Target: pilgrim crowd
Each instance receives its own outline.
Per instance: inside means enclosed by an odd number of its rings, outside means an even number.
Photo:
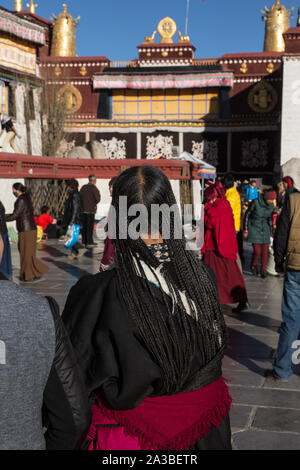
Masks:
[[[262,281],[269,275],[285,275],[282,308],[283,319],[276,358],[272,369],[265,371],[265,376],[272,381],[287,381],[292,375],[292,344],[298,337],[300,326],[300,196],[291,177],[285,177],[273,188],[261,188],[256,181],[238,183],[230,173],[215,181],[207,181],[204,197],[204,242],[200,256],[186,249],[185,241],[173,235],[181,213],[171,212],[169,239],[162,238],[162,218],[154,231],[142,233],[138,239],[120,237],[120,198],[126,196],[129,206],[142,203],[146,208],[148,226],[153,227],[151,208],[153,204],[173,206],[177,203],[169,180],[160,170],[150,166],[129,168],[111,181],[109,186],[116,215],[116,236],[111,238],[108,225],[103,257],[99,262],[99,275],[82,277],[69,293],[61,316],[55,299],[35,294],[24,288],[40,279],[49,268],[36,255],[37,241],[63,237],[70,261],[75,262],[96,245],[93,238],[96,211],[101,198],[94,175],[80,191],[77,180],[71,179],[63,219],[55,221],[48,206],[43,206],[39,214],[35,214],[29,193],[22,184],[15,183],[12,190],[16,200],[13,213],[8,215],[0,200],[0,404],[0,450],[231,450],[230,408],[231,398],[222,373],[222,360],[225,354],[228,340],[223,305],[231,305],[233,314],[241,316],[251,309],[243,273],[245,241],[252,245],[251,275],[261,277]],[[16,221],[20,259],[20,286],[12,282],[12,268],[9,236],[6,223]],[[133,220],[128,214],[125,220],[127,227]]]

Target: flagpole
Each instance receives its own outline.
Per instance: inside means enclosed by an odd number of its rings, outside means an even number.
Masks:
[[[190,1],[191,0],[187,0],[186,18],[185,34],[187,37],[188,29],[189,13]]]

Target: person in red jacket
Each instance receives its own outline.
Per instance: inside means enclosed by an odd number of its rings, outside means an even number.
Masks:
[[[47,206],[43,206],[41,210],[41,214],[38,219],[37,221],[37,225],[43,228],[43,232],[47,234],[49,239],[56,239],[58,238],[57,233],[57,221],[50,216],[50,208]]]
[[[246,288],[242,273],[237,263],[237,258],[238,248],[233,215],[231,207],[225,196],[225,190],[220,182],[207,188],[204,194],[206,202],[205,211],[205,237],[202,252],[204,256],[204,261],[214,272],[217,279],[219,295],[221,304],[233,304],[238,303],[238,307],[232,311],[238,313],[249,308]]]

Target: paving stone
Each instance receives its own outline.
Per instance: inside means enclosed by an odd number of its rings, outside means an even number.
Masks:
[[[267,408],[259,408],[256,412],[252,425],[253,428],[257,428],[265,430],[285,432],[295,432],[300,434],[300,411],[296,410],[281,409]]]
[[[249,386],[262,387],[265,381],[265,378],[260,374],[249,370],[237,371],[227,370],[222,372],[224,376],[228,382],[229,385],[236,385]]]
[[[230,393],[233,399],[233,403],[240,404],[250,405],[252,406],[257,405],[273,407],[285,408],[291,408],[300,409],[300,390],[298,391],[283,390],[249,387],[238,386],[229,384],[230,386]]]
[[[233,436],[234,444],[237,449],[242,450],[300,450],[300,434],[273,432],[264,431],[248,430],[249,431],[238,432]]]
[[[252,408],[251,407],[235,405],[232,405],[230,416],[231,427],[237,429],[244,429],[247,425]]]

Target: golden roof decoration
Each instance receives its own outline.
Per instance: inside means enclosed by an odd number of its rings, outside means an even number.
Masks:
[[[166,17],[159,22],[158,27],[158,31],[161,37],[161,43],[173,43],[173,39],[172,39],[175,34],[177,30],[177,26],[175,22],[175,21],[168,17]]]
[[[23,7],[22,0],[15,0],[14,3],[14,10],[15,12],[19,12],[23,10]]]
[[[27,2],[27,7],[28,7],[31,14],[36,14],[36,9],[38,6],[38,4],[36,4],[35,5],[34,0],[31,0],[29,5]]]
[[[293,18],[293,14],[294,6],[289,11],[282,3],[281,5],[280,0],[276,0],[270,9],[266,6],[261,12],[263,21],[266,21],[265,39],[264,46],[264,51],[285,52],[285,44],[283,34],[289,29],[290,25],[290,17]]]
[[[78,16],[75,20],[67,10],[67,4],[63,4],[63,10],[58,17],[53,14],[51,19],[54,23],[53,31],[53,35],[51,49],[51,56],[62,57],[72,57],[76,56],[76,29],[80,19]]]
[[[144,37],[144,44],[154,44],[157,31],[161,37],[160,43],[170,44],[174,42],[173,38],[177,31],[177,26],[174,20],[169,17],[164,17],[159,23],[157,29],[153,31],[151,36]],[[183,34],[178,29],[179,43],[186,43],[190,42],[190,37],[181,35]]]

